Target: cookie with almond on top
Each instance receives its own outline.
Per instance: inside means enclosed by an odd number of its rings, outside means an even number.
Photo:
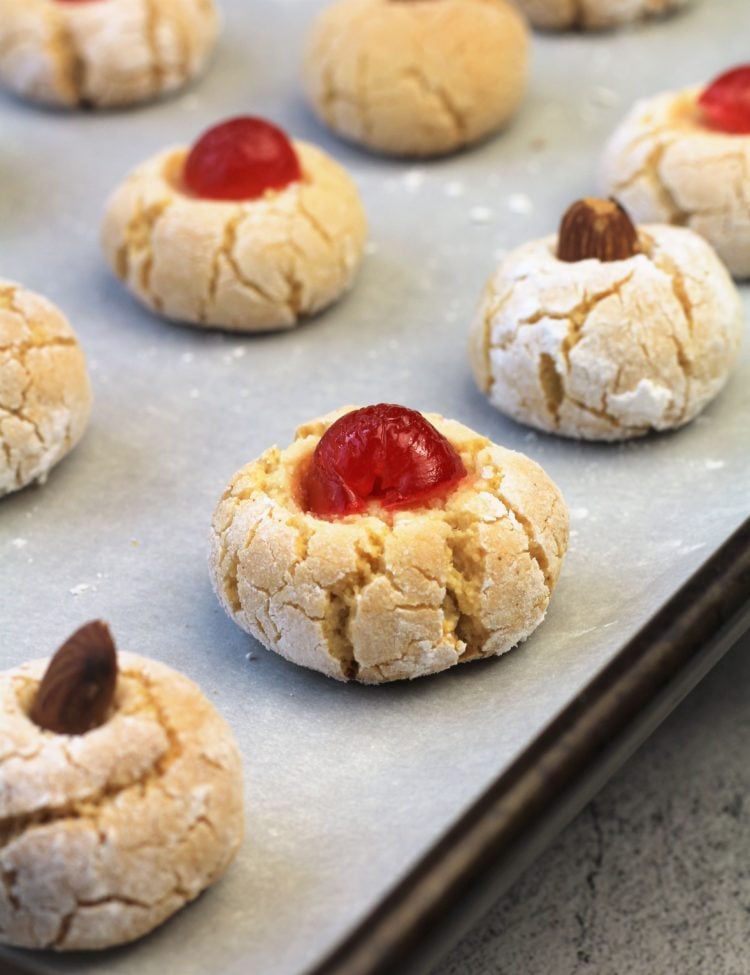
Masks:
[[[558,234],[529,242],[510,252],[487,283],[470,331],[469,353],[476,383],[496,408],[521,423],[572,438],[616,441],[677,428],[694,419],[722,390],[739,353],[742,329],[741,298],[725,266],[704,238],[687,228],[656,224],[636,225],[616,200],[587,198],[575,202],[563,217]]]
[[[0,818],[3,823],[0,862],[0,943],[20,947],[66,951],[99,949],[127,943],[150,932],[223,875],[239,848],[243,833],[243,792],[240,754],[229,727],[194,683],[167,666],[132,653],[117,652],[108,626],[93,620],[70,636],[51,659],[36,660],[0,674]]]

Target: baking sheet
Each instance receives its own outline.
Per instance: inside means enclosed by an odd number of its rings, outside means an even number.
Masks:
[[[482,286],[502,250],[551,231],[569,201],[592,190],[599,146],[635,96],[695,82],[745,58],[750,15],[745,0],[702,1],[684,15],[637,31],[598,37],[535,37],[532,88],[519,120],[501,137],[452,159],[416,165],[370,157],[328,136],[308,113],[298,91],[297,70],[300,41],[321,0],[225,0],[226,29],[215,64],[204,81],[176,99],[133,112],[71,116],[40,111],[0,96],[0,273],[46,293],[68,313],[88,353],[97,399],[88,437],[43,487],[5,498],[0,506],[0,668],[52,651],[81,621],[99,616],[111,622],[121,647],[161,659],[196,679],[232,724],[246,760],[247,842],[226,879],[153,935],[131,947],[93,956],[9,955],[46,972],[126,973],[205,972],[294,975],[322,957],[438,837],[748,514],[750,371],[748,350],[724,394],[689,429],[619,447],[576,444],[532,433],[504,419],[474,390],[465,355],[466,331]],[[571,508],[573,537],[563,576],[543,626],[518,652],[411,684],[372,688],[340,685],[292,666],[254,643],[227,619],[212,595],[206,569],[208,524],[215,503],[233,471],[272,443],[286,444],[296,424],[342,404],[385,400],[441,412],[539,460],[562,488]],[[169,143],[188,142],[208,124],[239,111],[266,114],[300,137],[320,143],[352,169],[371,219],[371,246],[358,286],[340,305],[292,333],[251,338],[206,334],[158,321],[134,304],[103,267],[96,239],[103,201],[128,168]]]

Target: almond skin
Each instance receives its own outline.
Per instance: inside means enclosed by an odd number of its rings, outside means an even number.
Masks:
[[[103,723],[113,701],[117,679],[117,661],[115,645],[107,625],[101,621],[93,621],[80,628],[61,646],[52,659],[40,684],[29,714],[31,720],[45,730],[68,735],[81,735]]]
[[[579,199],[569,207],[562,219],[558,237],[557,258],[562,261],[573,262],[594,258],[604,262],[624,260],[640,253],[637,230],[624,209],[615,199],[590,198]]]

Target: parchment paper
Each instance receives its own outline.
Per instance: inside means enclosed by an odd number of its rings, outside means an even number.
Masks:
[[[177,99],[124,113],[70,115],[41,111],[0,95],[0,273],[46,293],[68,313],[88,353],[96,394],[95,414],[85,441],[40,487],[0,501],[0,668],[51,652],[81,622],[99,616],[111,622],[121,647],[160,659],[195,678],[232,724],[244,752],[247,787],[247,841],[226,879],[155,934],[130,948],[84,957],[22,956],[46,972],[295,975],[323,956],[410,866],[749,513],[750,369],[747,352],[724,394],[689,429],[621,446],[593,446],[537,435],[500,417],[474,388],[465,354],[466,330],[485,280],[503,250],[554,230],[565,206],[593,189],[599,146],[636,96],[700,81],[747,57],[748,0],[704,0],[684,15],[634,31],[596,36],[535,36],[531,90],[518,121],[502,136],[454,158],[415,166],[369,156],[328,136],[304,107],[297,81],[300,40],[321,0],[225,0],[226,29],[214,65],[205,79]],[[232,625],[213,597],[206,570],[208,524],[214,506],[232,472],[274,442],[286,445],[296,424],[343,404],[386,401],[443,412],[540,461],[563,490],[572,511],[573,543],[546,622],[523,647],[504,658],[413,683],[376,688],[340,685],[267,653]],[[96,237],[104,199],[131,166],[170,143],[188,143],[209,124],[238,112],[268,115],[299,137],[320,143],[351,168],[372,220],[369,255],[355,290],[340,305],[293,332],[250,339],[205,333],[158,321],[130,299],[103,266]]]

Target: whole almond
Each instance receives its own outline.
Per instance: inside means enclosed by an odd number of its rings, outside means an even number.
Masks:
[[[557,257],[564,262],[575,262],[592,258],[607,262],[622,260],[632,257],[639,253],[638,232],[624,208],[614,199],[591,198],[580,199],[569,207],[562,219],[558,237]]]
[[[102,724],[113,701],[117,678],[117,660],[115,646],[108,626],[101,621],[93,621],[80,628],[63,644],[53,657],[41,682],[30,711],[30,719],[43,729],[66,735],[80,735]]]

